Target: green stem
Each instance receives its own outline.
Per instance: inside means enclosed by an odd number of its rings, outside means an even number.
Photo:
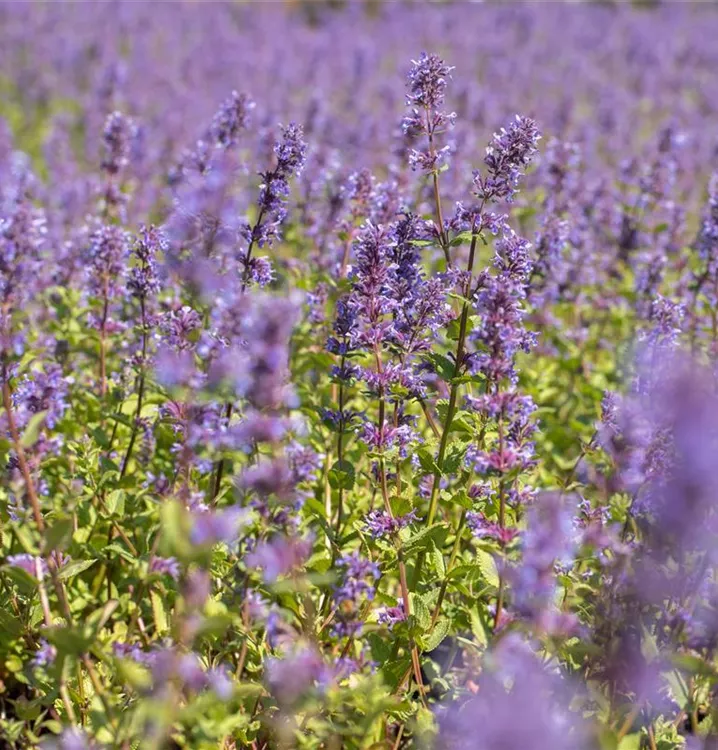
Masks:
[[[442,432],[437,459],[437,468],[434,473],[426,524],[428,528],[434,521],[438,507],[438,498],[443,465],[448,444],[449,433],[456,413],[459,385],[456,380],[461,370],[464,357],[470,305],[469,297],[476,254],[477,243],[479,236],[474,223],[467,267],[468,276],[464,292],[464,300],[461,311],[459,335],[453,374],[446,417]],[[418,557],[413,579],[413,588],[418,584],[425,559],[425,553],[421,552]]]

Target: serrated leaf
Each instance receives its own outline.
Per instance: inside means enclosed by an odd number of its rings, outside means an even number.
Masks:
[[[446,572],[443,555],[440,549],[436,546],[435,542],[433,542],[429,552],[429,556],[435,571],[439,579],[445,578]]]
[[[481,571],[486,582],[492,586],[498,587],[499,583],[499,573],[494,559],[492,555],[484,550],[480,549],[476,549],[476,556],[477,564]]]
[[[430,361],[438,375],[446,382],[448,382],[454,377],[455,371],[454,362],[447,357],[440,354],[433,353],[428,356],[428,360]]]
[[[437,648],[447,635],[448,635],[450,627],[450,621],[446,618],[442,617],[437,620],[431,633],[422,639],[424,650],[430,652]]]
[[[96,563],[98,560],[81,560],[71,562],[61,568],[58,572],[58,578],[61,580],[66,580],[86,570]]]
[[[441,467],[443,474],[452,474],[456,472],[461,463],[466,451],[466,445],[455,445],[450,450],[443,462]]]
[[[431,614],[427,605],[420,595],[414,594],[411,599],[412,603],[413,614],[419,627],[422,631],[426,631],[429,628],[431,620]]]
[[[473,506],[473,502],[464,489],[462,489],[450,496],[449,501],[454,504],[458,505],[462,508],[467,510],[471,510]]]
[[[404,495],[398,496],[395,495],[390,499],[390,503],[394,516],[403,516],[409,513],[412,509],[412,504],[410,499]]]
[[[349,462],[344,460],[335,462],[328,473],[328,479],[330,486],[334,489],[340,489],[351,490],[355,483],[355,471],[354,466]]]
[[[441,472],[440,468],[436,462],[433,452],[426,448],[419,448],[416,452],[417,457],[422,468],[425,473],[435,475],[440,475]]]
[[[443,546],[444,541],[448,533],[448,527],[444,524],[435,524],[432,526],[421,530],[404,542],[403,550],[406,555],[410,556],[422,551],[428,550],[433,543],[439,547]]]

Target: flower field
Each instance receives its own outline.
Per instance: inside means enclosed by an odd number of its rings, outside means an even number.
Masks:
[[[716,750],[718,740],[718,8],[711,3],[661,5],[359,2],[119,2],[0,2],[0,748],[254,750]]]

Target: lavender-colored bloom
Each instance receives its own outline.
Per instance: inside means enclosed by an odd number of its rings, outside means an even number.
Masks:
[[[590,734],[579,713],[568,708],[575,689],[558,676],[547,671],[527,645],[519,641],[517,636],[506,636],[492,655],[493,669],[484,674],[477,697],[439,710],[439,746],[448,750],[497,750],[525,748],[536,750],[587,750],[592,746]]]
[[[416,510],[413,510],[403,516],[393,517],[383,510],[371,510],[364,519],[365,530],[374,538],[379,538],[393,535],[403,528],[419,520],[416,515]]]
[[[320,654],[313,647],[307,646],[298,649],[293,653],[281,658],[274,658],[268,659],[265,668],[265,678],[269,688],[283,707],[290,707],[296,703],[316,685],[325,686],[330,682],[331,675]]]
[[[447,80],[453,68],[445,64],[438,55],[423,52],[418,60],[412,62],[412,67],[408,75],[408,87],[407,100],[410,104],[423,107],[434,108],[443,105]]]
[[[427,173],[436,172],[446,160],[451,150],[451,145],[437,149],[434,140],[436,136],[455,124],[456,113],[448,113],[441,110],[444,100],[447,79],[453,69],[436,55],[423,53],[419,59],[413,62],[407,81],[408,89],[406,103],[412,109],[402,122],[403,133],[412,138],[421,135],[427,136],[429,142],[428,149],[421,151],[411,149],[409,153],[409,164],[413,170],[418,169]]]
[[[508,527],[503,527],[496,522],[488,520],[482,513],[471,511],[467,513],[466,520],[467,527],[471,530],[474,536],[479,539],[490,539],[496,542],[502,547],[504,547],[511,543],[519,534],[519,529]]]
[[[105,151],[100,168],[111,176],[115,176],[121,173],[129,163],[129,159],[131,140],[136,136],[136,127],[132,120],[116,110],[108,116],[103,133],[103,143]]]
[[[43,743],[43,750],[91,750],[97,746],[89,740],[89,739],[83,730],[75,727],[63,729],[62,733],[58,739]]]
[[[16,422],[19,427],[23,427],[33,414],[45,412],[44,422],[48,429],[53,429],[69,407],[67,402],[69,386],[72,378],[63,376],[62,368],[56,364],[48,364],[42,372],[36,371],[22,379],[18,384],[12,396]]]
[[[210,384],[226,382],[232,386],[237,396],[244,398],[252,406],[258,409],[279,409],[293,402],[293,393],[289,383],[288,348],[298,310],[294,300],[274,298],[268,295],[241,295],[237,301],[231,297],[220,301],[214,311],[215,333],[205,338],[198,349],[202,357],[213,357],[209,372]]]
[[[57,651],[55,647],[44,639],[41,639],[39,648],[37,650],[32,660],[32,664],[35,666],[48,666],[54,662],[57,655]]]
[[[45,213],[33,205],[35,179],[28,167],[27,159],[22,154],[14,154],[7,164],[0,165],[7,181],[0,193],[0,352],[5,361],[11,355],[19,356],[23,353],[26,326],[14,326],[13,313],[22,311],[27,303],[42,287],[42,278],[40,274],[40,262],[47,231]],[[0,372],[0,379],[5,377],[4,372]]]
[[[380,611],[378,617],[378,623],[387,625],[391,627],[406,620],[406,614],[402,606],[395,606],[391,607],[388,607]]]
[[[208,676],[204,669],[198,656],[194,652],[189,652],[178,657],[176,664],[176,673],[179,678],[186,687],[194,692],[198,692],[203,689],[208,685]]]
[[[34,577],[41,579],[47,576],[48,570],[46,562],[41,558],[28,554],[24,553],[22,554],[7,556],[6,561],[9,565],[16,567],[21,568]]]
[[[497,243],[497,250],[494,263],[499,273],[495,276],[485,273],[480,277],[473,307],[481,316],[481,325],[469,335],[477,344],[477,351],[471,355],[469,364],[471,371],[484,373],[489,383],[496,385],[505,379],[515,384],[516,376],[514,364],[515,356],[519,350],[529,351],[535,344],[536,336],[525,328],[523,322],[524,316],[525,283],[531,268],[528,243],[509,230]]]
[[[390,256],[390,250],[394,241],[387,229],[367,222],[363,227],[354,245],[356,262],[352,272],[353,288],[348,302],[359,320],[361,329],[357,340],[370,349],[374,346],[391,337],[392,323],[386,316],[395,310],[397,306],[390,293],[391,274],[393,266]]]
[[[89,239],[89,243],[86,252],[86,276],[90,292],[104,299],[112,299],[120,293],[120,285],[129,256],[130,238],[128,234],[116,225],[104,225],[93,232]]]
[[[183,351],[193,349],[195,344],[192,340],[192,334],[201,327],[202,321],[198,312],[190,307],[185,305],[178,309],[166,312],[160,318],[160,328],[163,342],[176,351]]]
[[[240,132],[248,128],[250,121],[250,114],[256,105],[247,95],[233,91],[231,96],[221,105],[214,117],[210,129],[211,137],[220,147],[227,149],[235,145]]]
[[[357,348],[359,331],[359,322],[358,311],[351,302],[350,297],[342,297],[337,302],[335,308],[335,318],[332,329],[335,335],[328,338],[326,345],[326,350],[343,358],[349,355]],[[332,376],[338,379],[346,381],[356,376],[357,368],[344,362],[343,367],[338,367]],[[350,367],[347,371],[345,367]]]
[[[158,557],[153,557],[150,563],[149,570],[153,573],[158,573],[164,575],[168,575],[175,580],[178,580],[180,575],[180,566],[178,561],[173,557],[166,558]]]
[[[530,508],[527,515],[527,530],[523,533],[521,547],[522,557],[520,565],[507,569],[507,578],[511,582],[513,607],[522,616],[531,619],[539,629],[552,631],[559,622],[565,625],[565,620],[553,608],[554,593],[556,588],[554,566],[569,567],[573,561],[577,548],[578,536],[574,527],[576,512],[576,500],[558,493],[542,493]]]
[[[282,537],[277,536],[270,541],[259,544],[246,558],[247,566],[256,567],[262,570],[265,582],[272,583],[282,576],[286,575],[305,562],[311,551],[311,540]]]
[[[474,185],[477,196],[484,201],[512,200],[516,193],[521,176],[537,152],[537,143],[541,136],[536,124],[532,119],[516,115],[514,120],[509,126],[494,134],[491,144],[487,147],[485,159],[488,174],[484,176],[478,172],[474,175]]]
[[[120,642],[114,642],[112,645],[113,652],[116,657],[121,659],[128,658],[140,664],[147,664],[151,662],[152,656],[144,652],[138,644],[132,644]]]
[[[311,448],[301,444],[294,440],[286,449],[286,454],[290,465],[294,480],[297,483],[310,481],[315,477],[317,472],[321,467],[321,462],[323,457]]]
[[[104,152],[100,167],[107,177],[103,186],[102,197],[103,213],[106,218],[115,213],[122,219],[126,219],[126,205],[129,197],[122,191],[120,182],[129,163],[132,143],[136,139],[138,131],[133,121],[121,113],[116,111],[109,115],[105,124],[102,141]]]
[[[226,667],[220,666],[207,671],[206,676],[208,686],[220,700],[225,701],[229,700],[232,696],[234,691],[234,684]]]
[[[237,486],[246,493],[255,493],[262,498],[273,496],[282,501],[289,501],[293,497],[296,483],[294,475],[288,462],[282,458],[261,461],[254,465],[247,466],[237,480]]]
[[[251,250],[255,245],[259,247],[271,246],[279,234],[280,227],[286,216],[286,205],[289,192],[289,179],[300,174],[305,164],[307,146],[303,139],[303,131],[300,125],[292,123],[282,129],[282,137],[274,144],[274,152],[276,159],[276,165],[273,170],[266,171],[260,175],[262,180],[258,202],[259,217],[254,226],[246,225],[242,228],[241,232],[248,245],[247,251],[240,254],[239,260],[244,269],[242,275],[244,287],[249,283],[252,273],[252,259]]]
[[[340,571],[341,580],[334,590],[334,600],[337,606],[336,620],[331,631],[338,637],[356,636],[361,630],[363,624],[359,618],[359,610],[363,602],[373,600],[376,590],[376,581],[380,578],[381,573],[377,565],[370,560],[361,557],[358,551],[338,558],[337,564]]]
[[[238,534],[242,525],[247,522],[248,514],[246,509],[235,507],[232,507],[218,511],[203,510],[192,513],[192,528],[190,534],[190,541],[195,545],[212,544],[220,542],[231,544],[237,540]]]
[[[135,243],[132,254],[135,264],[129,271],[127,285],[130,294],[142,300],[146,300],[160,290],[157,262],[157,254],[167,252],[167,242],[161,230],[154,227],[143,227],[140,232],[140,237]]]

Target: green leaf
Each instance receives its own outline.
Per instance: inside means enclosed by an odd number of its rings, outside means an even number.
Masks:
[[[466,451],[466,445],[459,444],[452,447],[446,456],[441,467],[443,474],[454,474],[460,465]]]
[[[183,561],[192,556],[193,550],[189,542],[189,519],[185,508],[177,501],[171,501],[162,506],[160,513],[162,529],[161,546],[162,553],[166,556],[176,555]]]
[[[472,632],[477,641],[480,645],[485,646],[488,644],[487,629],[477,607],[472,607],[469,612]]]
[[[390,641],[376,633],[369,633],[366,637],[370,647],[372,656],[378,663],[383,664],[388,661],[392,652],[392,646]]]
[[[125,502],[126,494],[124,490],[118,489],[109,493],[105,500],[105,508],[110,515],[124,515],[125,511]]]
[[[458,505],[464,509],[471,510],[473,506],[472,500],[464,489],[462,489],[450,496],[448,502]],[[446,497],[446,493],[442,493],[442,497]]]
[[[495,587],[498,587],[499,583],[499,576],[497,567],[493,556],[489,553],[481,549],[477,549],[476,554],[477,564],[481,571],[486,582]]]
[[[15,655],[11,655],[5,662],[5,666],[10,673],[14,673],[21,672],[23,668],[23,663],[19,656]]]
[[[23,629],[23,625],[22,621],[10,614],[8,610],[0,608],[0,632],[6,635],[13,636],[19,635]]]
[[[405,495],[401,495],[399,496],[394,496],[390,498],[390,503],[394,516],[403,516],[409,513],[412,509],[412,504],[410,499]]]
[[[101,607],[92,612],[87,618],[85,622],[85,630],[88,636],[94,640],[100,631],[108,621],[112,614],[120,604],[117,600],[109,600]]]
[[[64,627],[57,626],[42,629],[44,637],[57,648],[60,655],[77,656],[87,651],[92,642],[92,638],[88,638],[84,630],[78,627]]]
[[[342,460],[334,463],[328,474],[328,479],[330,486],[334,489],[340,489],[351,490],[355,483],[355,470],[353,465],[346,460]]]
[[[443,546],[444,541],[448,533],[448,526],[445,524],[435,524],[432,526],[421,530],[412,536],[404,543],[403,548],[405,555],[410,556],[419,552],[428,550],[433,544],[439,547]]]
[[[33,591],[37,585],[37,579],[22,568],[19,567],[6,565],[2,569],[21,589],[27,592]]]
[[[447,357],[436,353],[433,353],[428,356],[428,359],[433,366],[438,375],[446,382],[448,382],[454,377],[455,371],[454,362]]]
[[[131,686],[136,689],[145,689],[151,687],[151,676],[147,669],[131,659],[115,659],[115,667],[120,680],[124,683]]]
[[[411,596],[413,614],[421,631],[425,631],[429,628],[431,620],[431,614],[426,604],[421,596],[417,594]]]
[[[421,467],[425,473],[435,475],[441,475],[441,470],[436,462],[433,451],[426,448],[419,448],[416,452],[416,454],[420,463]]]
[[[438,578],[443,579],[446,574],[444,559],[443,555],[440,549],[436,545],[433,541],[429,554],[433,566]]]
[[[25,448],[29,448],[33,446],[37,440],[42,429],[43,428],[47,411],[44,411],[33,414],[24,430],[20,443]]]
[[[641,744],[641,732],[625,735],[617,745],[617,750],[640,750]]]
[[[150,594],[151,605],[152,609],[155,626],[158,634],[162,635],[168,632],[169,628],[167,616],[163,601],[156,591],[152,590]]]
[[[114,558],[114,554],[121,558],[130,563],[135,563],[136,559],[126,548],[117,543],[113,543],[103,548],[102,553],[103,551],[105,557],[111,562]]]
[[[61,580],[66,580],[79,574],[94,565],[97,560],[81,560],[72,562],[62,567],[58,572],[58,578]]]
[[[714,680],[718,680],[718,669],[714,666],[701,658],[690,654],[678,654],[671,657],[673,664],[683,670],[691,674],[700,675],[713,678]]]
[[[450,621],[446,618],[443,617],[438,619],[431,633],[422,640],[425,651],[432,651],[437,648],[448,634],[450,627]]]
[[[39,549],[36,544],[31,531],[28,527],[23,525],[24,526],[16,526],[13,530],[18,541],[25,552],[36,557],[39,553]]]
[[[45,536],[45,554],[55,550],[62,550],[66,549],[72,539],[74,525],[72,519],[68,518],[61,518],[54,522],[47,530]]]

